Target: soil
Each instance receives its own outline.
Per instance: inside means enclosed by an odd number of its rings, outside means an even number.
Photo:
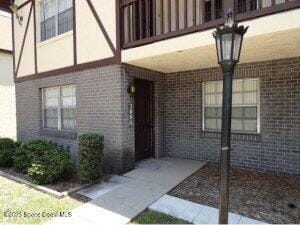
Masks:
[[[59,180],[56,182],[52,184],[50,184],[40,185],[59,192],[69,191],[69,190],[79,186],[81,185],[78,178],[75,175],[66,180]],[[27,175],[19,172],[15,171],[13,167],[8,167],[10,168],[1,168],[1,171],[8,173],[14,176],[25,180],[30,181]]]
[[[269,223],[278,224],[295,223],[300,225],[300,181],[299,177],[293,177],[286,175],[270,173],[265,173],[249,171],[241,169],[235,168],[231,169],[229,211],[251,218]],[[208,164],[174,188],[169,194],[173,196],[213,207],[218,208],[219,196],[220,174],[220,170],[218,165]]]

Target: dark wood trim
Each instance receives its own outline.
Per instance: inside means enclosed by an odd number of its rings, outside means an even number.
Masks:
[[[63,74],[69,73],[86,70],[86,69],[90,69],[98,67],[106,66],[114,64],[119,64],[120,62],[120,58],[118,57],[113,56],[113,57],[108,58],[91,62],[89,62],[81,64],[74,65],[67,67],[62,68],[53,70],[30,75],[22,77],[19,77],[15,78],[15,82],[18,83],[31,80],[37,79],[41,79],[46,77],[62,75]]]
[[[123,48],[125,49],[139,46],[155,42],[167,39],[176,37],[190,33],[201,31],[208,29],[214,28],[214,27],[222,25],[224,23],[224,19],[222,18],[220,19],[219,19],[207,22],[193,27],[189,27],[185,29],[182,29],[174,31],[167,33],[162,34],[139,40],[138,40],[135,42],[123,44]]]
[[[76,0],[72,0],[73,8],[73,53],[74,61],[74,65],[77,65],[77,35],[76,30],[77,32],[76,27]]]
[[[121,58],[121,39],[122,41],[121,34],[122,27],[121,20],[122,16],[120,8],[121,3],[120,1],[122,0],[116,0],[115,5],[116,3],[116,24],[117,22],[116,31],[116,57]]]
[[[18,73],[19,68],[23,53],[25,42],[27,36],[29,25],[31,19],[33,7],[33,5],[32,3],[30,9],[27,22],[23,38],[20,52],[18,60],[18,62],[16,70],[16,76]]]
[[[94,16],[95,20],[97,21],[98,25],[102,32],[106,40],[109,45],[109,46],[114,54],[115,56],[116,54],[116,50],[111,40],[110,39],[109,35],[107,34],[106,30],[101,21],[92,3],[91,4],[91,0],[86,0],[91,11]]]
[[[4,49],[0,48],[0,53],[11,54],[13,54],[13,51],[11,50]]]
[[[32,0],[33,7],[33,11],[34,27],[34,57],[35,71],[36,75],[38,73],[37,64],[37,44],[36,29],[36,0]]]
[[[19,6],[18,5],[18,10],[19,10],[31,2],[32,2],[32,0],[28,0],[26,1]]]

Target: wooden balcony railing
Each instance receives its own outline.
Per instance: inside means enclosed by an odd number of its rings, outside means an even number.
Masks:
[[[295,8],[299,8],[300,4],[300,0],[121,0],[121,5],[122,47],[127,48],[134,47],[186,34],[211,28],[224,23],[224,14],[230,9],[234,9],[235,17],[236,21],[241,21],[253,18],[267,15]]]

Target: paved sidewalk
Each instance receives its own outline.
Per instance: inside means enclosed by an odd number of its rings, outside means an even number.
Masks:
[[[164,196],[151,205],[149,209],[164,213],[174,217],[188,221],[195,224],[218,224],[218,214],[219,210],[215,208],[195,203],[175,197],[168,195],[164,195]],[[229,224],[268,224],[263,222],[252,219],[233,213],[229,213]]]
[[[117,225],[124,225],[143,211],[150,205],[168,192],[186,178],[201,168],[205,163],[199,161],[168,157],[163,159],[151,159],[139,163],[135,169],[121,176],[114,176],[113,180],[90,188],[79,193],[95,199],[73,210],[72,211],[72,217],[68,218],[58,218],[46,223],[60,225],[64,224],[81,225],[104,224],[108,225],[112,224]]]

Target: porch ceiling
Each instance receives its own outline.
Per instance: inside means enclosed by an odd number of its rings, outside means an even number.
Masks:
[[[300,28],[265,34],[247,38],[245,38],[241,55],[240,63],[245,63],[291,57],[300,56]],[[129,61],[127,63],[161,72],[168,73],[214,67],[218,66],[216,59],[216,49],[214,43],[209,45],[173,52],[135,60]]]

